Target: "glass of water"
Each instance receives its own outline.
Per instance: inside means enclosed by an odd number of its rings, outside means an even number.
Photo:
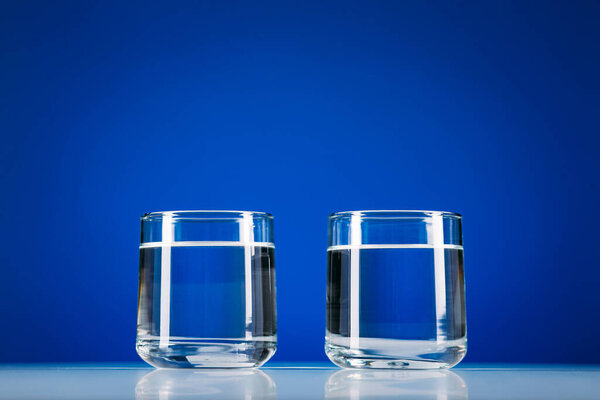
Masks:
[[[263,364],[274,354],[276,347],[276,320],[273,217],[268,213],[237,211],[174,211],[146,213],[141,219],[140,268],[137,340],[136,349],[141,358],[155,367],[206,368],[256,367]]]
[[[379,211],[334,212],[329,219],[329,243],[328,252],[326,352],[331,361],[342,367],[424,369],[453,367],[466,355],[466,331],[461,216],[455,213],[431,211]]]

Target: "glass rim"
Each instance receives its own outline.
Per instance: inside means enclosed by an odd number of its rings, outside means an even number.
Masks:
[[[456,212],[428,210],[357,210],[355,211],[343,211],[331,213],[328,218],[331,220],[343,217],[353,216],[370,217],[376,217],[390,219],[402,219],[417,218],[438,216],[462,219],[462,215]]]
[[[206,220],[215,219],[236,219],[245,216],[254,216],[262,218],[270,219],[274,218],[272,214],[266,212],[254,211],[228,210],[175,210],[173,211],[163,211],[149,212],[144,214],[139,218],[142,220],[147,220],[162,217],[166,215],[170,215],[177,218],[178,217],[190,219]],[[213,217],[209,216],[212,214],[221,214]],[[223,214],[231,214],[231,217],[221,215]],[[194,215],[198,215],[195,219]]]

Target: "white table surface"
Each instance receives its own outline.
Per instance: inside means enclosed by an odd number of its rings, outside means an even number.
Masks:
[[[562,365],[473,365],[465,364],[451,370],[421,371],[340,369],[330,364],[284,364],[270,363],[259,369],[215,370],[192,370],[154,369],[141,365],[108,364],[0,365],[0,399],[78,399],[82,400],[101,399],[155,399],[159,400],[190,399],[365,399],[373,398],[428,399],[600,399],[600,366]]]

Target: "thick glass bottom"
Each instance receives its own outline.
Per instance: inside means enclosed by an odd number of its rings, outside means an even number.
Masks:
[[[276,349],[276,340],[247,340],[221,339],[171,340],[166,344],[161,345],[159,339],[138,339],[136,345],[137,352],[144,361],[157,368],[246,368],[259,367],[272,357]]]
[[[325,347],[326,354],[332,362],[341,367],[350,368],[374,368],[397,369],[432,369],[449,368],[459,363],[464,357],[466,353],[466,337],[457,340],[445,341],[406,340],[371,338],[363,338],[353,339],[357,342],[350,346],[350,338],[331,335],[327,340]]]

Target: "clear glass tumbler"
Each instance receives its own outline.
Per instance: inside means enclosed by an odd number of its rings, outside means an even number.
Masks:
[[[331,361],[342,367],[423,369],[453,367],[466,355],[466,329],[461,216],[455,213],[431,211],[380,211],[336,212],[329,217],[329,243],[328,252],[326,352]]]
[[[268,213],[237,211],[173,211],[144,214],[141,219],[140,269],[137,337],[136,349],[141,358],[155,367],[208,368],[254,367],[262,365],[274,354],[276,347],[276,320],[273,217]]]

